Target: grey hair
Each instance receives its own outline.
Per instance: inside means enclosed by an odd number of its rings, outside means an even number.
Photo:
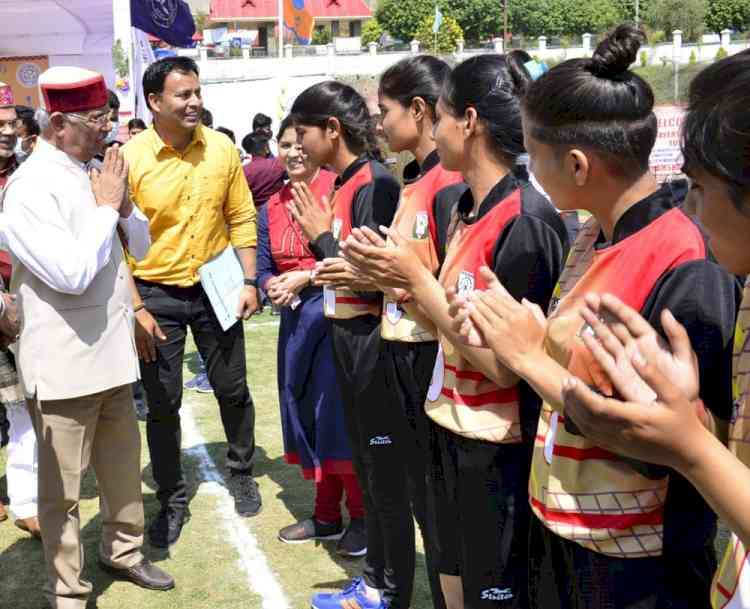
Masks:
[[[43,133],[49,129],[50,125],[50,115],[46,110],[42,108],[38,108],[35,112],[34,117],[39,126],[41,132]]]

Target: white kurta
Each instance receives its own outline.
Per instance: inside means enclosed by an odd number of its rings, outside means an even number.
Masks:
[[[51,162],[45,166],[45,175],[36,180],[25,180],[15,184],[12,195],[15,203],[8,206],[0,217],[0,248],[11,250],[17,260],[51,289],[67,294],[82,294],[110,260],[118,221],[128,239],[129,250],[136,259],[144,258],[150,245],[148,220],[135,206],[129,218],[123,219],[112,208],[100,207],[92,210],[84,234],[76,236],[72,233],[69,224],[60,212],[60,207],[51,201],[55,191],[49,187],[56,182],[55,172],[67,166],[85,172],[85,166],[41,139],[34,154],[35,163],[45,157]],[[24,402],[6,404],[10,430],[6,470],[11,510],[16,518],[29,518],[37,515],[37,444],[30,417]]]
[[[13,259],[12,290],[17,293],[22,306],[23,322],[17,348],[19,372],[27,397],[34,396],[41,400],[66,399],[92,394],[133,382],[138,378],[138,361],[133,334],[133,314],[127,267],[116,229],[119,220],[127,238],[130,253],[136,258],[143,258],[150,244],[148,221],[137,209],[124,221],[114,209],[97,205],[85,165],[45,141],[40,141],[32,155],[11,177],[4,192],[4,226],[0,226]]]
[[[53,193],[48,182],[37,183],[26,180],[15,185],[11,196],[18,204],[7,206],[0,219],[0,248],[9,250],[35,275],[51,288],[59,292],[70,294],[82,294],[96,275],[110,260],[115,229],[118,221],[128,239],[128,251],[137,260],[143,259],[150,246],[149,221],[135,205],[130,216],[124,220],[111,207],[99,207],[91,214],[87,230],[81,239],[71,233],[68,222],[59,211],[59,206],[52,201]],[[34,152],[36,161],[41,154],[55,160],[63,156],[69,164],[78,165],[84,172],[84,165],[40,139]],[[54,172],[56,165],[52,164],[49,172]]]

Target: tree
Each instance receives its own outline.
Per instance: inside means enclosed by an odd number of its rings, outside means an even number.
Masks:
[[[747,0],[709,0],[706,18],[706,25],[710,31],[718,33],[725,29],[733,29],[742,31],[750,29],[750,2]]]
[[[324,26],[319,26],[314,29],[312,39],[312,44],[317,45],[326,45],[330,43],[332,39],[332,35],[331,31],[328,27]]]
[[[363,46],[367,46],[371,42],[379,43],[383,32],[384,31],[376,19],[370,19],[363,24],[361,36],[361,42]]]
[[[565,25],[565,17],[562,11],[562,3],[557,0],[513,0],[510,4],[510,13],[513,33],[534,37],[545,35],[555,35],[563,33]]]
[[[503,0],[439,0],[438,4],[444,16],[452,16],[461,28],[467,41],[478,41],[490,38],[501,33],[503,28]],[[397,38],[407,42],[414,38],[415,32],[426,17],[434,17],[435,0],[382,0],[378,5],[375,16],[382,29]],[[512,6],[515,0],[511,0],[509,6]]]
[[[202,33],[208,23],[208,14],[203,11],[198,10],[193,16],[194,21],[197,32]]]
[[[599,33],[610,29],[622,19],[622,12],[617,0],[587,0],[583,3],[579,0],[513,0],[510,5],[512,18],[513,32],[533,37],[544,35],[549,36],[553,35],[557,36],[566,34],[579,35],[583,33]]]
[[[685,39],[694,41],[699,39],[704,29],[704,22],[707,7],[706,0],[653,0],[645,16],[645,21],[655,29],[665,31],[669,36],[675,30],[682,30]]]
[[[445,14],[437,34],[437,47],[436,51],[440,53],[450,53],[456,50],[458,41],[464,39],[464,33],[456,19]],[[435,36],[432,29],[434,20],[434,16],[427,15],[419,24],[415,37],[420,43],[421,48],[425,51],[431,51],[435,50]]]
[[[639,15],[641,22],[648,10],[653,0],[613,0],[618,11],[621,21],[635,21],[635,15],[636,1],[638,2]]]
[[[375,16],[382,29],[392,36],[405,42],[411,41],[421,22],[427,17],[434,15],[435,5],[433,0],[384,0],[378,4]],[[441,5],[441,9],[445,13],[445,7]]]
[[[477,42],[501,35],[503,31],[503,14],[504,0],[448,0],[447,12],[456,19],[462,30],[467,41]],[[510,0],[509,7],[514,3]]]
[[[613,0],[589,0],[582,2],[575,0],[567,0],[563,3],[564,25],[564,34],[600,33],[611,29],[623,20],[620,9]]]

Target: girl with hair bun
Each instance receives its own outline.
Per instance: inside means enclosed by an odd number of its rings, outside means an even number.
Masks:
[[[365,226],[375,230],[381,224],[390,224],[397,206],[400,186],[387,169],[371,156],[377,147],[373,124],[364,99],[350,86],[334,81],[327,81],[312,86],[301,93],[294,102],[291,111],[300,145],[312,164],[331,167],[338,176],[330,200],[326,196],[319,202],[304,182],[295,183],[290,210],[310,242],[310,249],[317,259],[314,284],[323,287],[323,311],[332,322],[331,332],[337,378],[343,404],[346,430],[351,448],[354,468],[362,490],[365,513],[364,521],[351,521],[347,534],[358,555],[366,555],[363,579],[358,577],[344,593],[314,595],[312,609],[341,608],[343,600],[357,593],[361,609],[381,607],[380,590],[388,589],[390,573],[387,569],[382,529],[369,487],[370,472],[364,456],[370,440],[361,434],[363,413],[382,408],[376,372],[380,349],[380,318],[382,294],[353,274],[339,255],[339,242],[346,239],[353,229]],[[341,552],[352,556],[343,538]]]
[[[600,296],[607,291],[641,314],[664,337],[673,337],[676,318],[684,327],[695,349],[706,426],[717,429],[731,417],[731,341],[737,301],[734,279],[715,263],[700,228],[678,207],[668,184],[660,187],[648,170],[648,158],[657,133],[651,88],[630,70],[644,37],[634,26],[622,24],[598,46],[592,58],[565,61],[532,84],[523,103],[524,133],[533,172],[559,209],[587,209],[593,216],[581,230],[556,289],[547,318],[540,309],[519,304],[487,271],[488,290],[454,303],[455,322],[470,343],[488,345],[500,361],[537,391],[544,401],[535,441],[529,489],[534,518],[530,536],[530,587],[533,607],[583,609],[651,607],[681,609],[709,607],[710,582],[716,567],[713,545],[717,519],[691,484],[676,471],[656,464],[649,453],[636,460],[625,451],[610,450],[580,431],[564,406],[564,390],[571,374],[599,394],[651,402],[656,394],[616,366],[630,358],[622,352],[617,361],[595,357],[611,343],[600,318],[609,316]],[[638,354],[638,343],[630,343],[630,353]]]
[[[750,426],[750,284],[746,283],[734,338],[733,379],[734,406],[729,433],[729,449],[710,431],[701,418],[702,406],[695,397],[680,390],[682,376],[677,369],[663,366],[660,350],[641,350],[642,361],[633,363],[638,375],[647,382],[659,399],[649,403],[625,402],[597,395],[576,379],[570,379],[566,388],[565,409],[587,437],[595,438],[603,446],[634,458],[651,460],[674,468],[691,482],[734,532],[712,587],[711,604],[714,608],[738,609],[750,606],[750,572],[747,549],[750,545],[750,445],[748,441]],[[682,145],[685,162],[684,170],[691,177],[691,195],[720,265],[738,276],[750,275],[750,121],[750,51],[744,51],[709,66],[697,75],[690,86],[688,111],[683,126]],[[655,331],[636,312],[613,299],[607,299],[612,319],[629,330],[611,344],[618,349],[638,336],[648,336]],[[687,334],[675,324],[671,345],[673,352],[689,363],[692,352]],[[606,337],[609,329],[605,327],[600,332]]]
[[[522,51],[505,55],[480,55],[458,65],[446,80],[438,102],[434,138],[443,168],[460,173],[467,184],[450,186],[437,194],[435,206],[435,237],[441,266],[437,276],[415,255],[401,225],[387,230],[390,248],[375,234],[357,230],[345,245],[345,256],[363,276],[381,287],[403,289],[407,311],[438,338],[440,346],[424,408],[433,423],[432,473],[428,489],[431,518],[435,519],[439,551],[439,572],[447,608],[527,607],[527,541],[530,516],[527,491],[532,433],[541,403],[537,396],[487,350],[465,345],[451,326],[447,293],[457,290],[464,293],[484,287],[486,279],[480,276],[479,268],[488,265],[515,296],[547,306],[568,249],[566,228],[552,205],[517,173],[517,158],[525,152],[521,120],[521,99],[531,78],[525,65],[532,59]]]

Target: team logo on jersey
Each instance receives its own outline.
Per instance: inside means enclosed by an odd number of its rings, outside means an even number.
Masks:
[[[426,238],[428,233],[428,226],[429,224],[427,212],[421,211],[416,214],[414,222],[413,231],[413,238],[422,240]]]
[[[474,290],[475,282],[473,273],[466,271],[461,271],[458,278],[456,288],[458,295],[464,295]]]
[[[335,218],[332,227],[332,231],[334,239],[338,240],[340,237],[343,224],[343,220],[340,218]]]
[[[497,601],[511,600],[514,596],[510,588],[505,588],[503,589],[495,587],[482,590],[480,598],[482,600]]]

